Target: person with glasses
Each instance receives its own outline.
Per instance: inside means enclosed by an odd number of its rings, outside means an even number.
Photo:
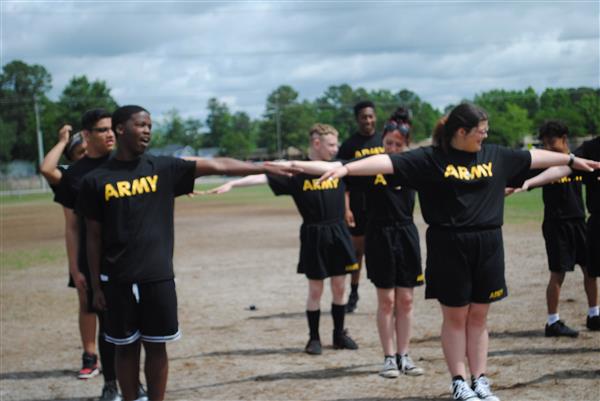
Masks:
[[[62,173],[55,200],[63,206],[66,225],[65,231],[69,269],[69,287],[76,287],[79,300],[79,327],[83,347],[82,366],[78,374],[79,379],[89,379],[99,374],[98,357],[96,353],[97,344],[105,383],[102,392],[101,401],[111,401],[120,399],[117,388],[115,366],[115,346],[105,340],[105,324],[102,313],[93,307],[92,291],[87,257],[86,236],[86,229],[83,217],[76,212],[76,203],[83,177],[108,160],[110,154],[115,144],[115,137],[112,129],[111,114],[103,109],[92,109],[83,114],[81,122],[82,129],[81,134],[86,144],[86,154]],[[96,318],[99,324],[96,345]]]
[[[354,248],[356,252],[356,258],[359,264],[359,269],[352,273],[351,280],[351,289],[346,306],[346,313],[352,313],[356,310],[359,297],[358,291],[360,279],[360,273],[365,247],[366,204],[365,191],[369,185],[368,180],[354,177],[347,181],[345,220],[349,227]],[[353,108],[358,130],[357,132],[344,141],[340,147],[337,158],[341,160],[350,160],[377,154],[384,153],[381,134],[376,132],[376,123],[375,104],[370,101],[359,101]]]
[[[530,168],[542,168],[558,165],[569,165],[573,168],[587,171],[600,168],[600,163],[560,153],[534,149],[530,151],[514,150],[495,145],[482,145],[488,133],[488,116],[484,110],[472,104],[465,103],[456,107],[438,122],[433,137],[434,145],[398,154],[373,156],[346,164],[324,174],[320,180],[338,179],[347,176],[367,176],[381,174],[393,174],[396,183],[414,188],[418,192],[422,214],[427,225],[426,298],[438,299],[443,316],[441,338],[445,360],[452,379],[451,387],[453,399],[475,401],[479,400],[494,401],[500,400],[491,390],[490,383],[486,375],[488,346],[487,317],[491,303],[501,300],[508,295],[505,281],[502,231],[505,187],[522,185]],[[467,384],[465,356],[468,361],[472,384]]]

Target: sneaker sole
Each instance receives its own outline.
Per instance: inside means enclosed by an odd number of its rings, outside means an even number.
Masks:
[[[402,371],[403,374],[407,376],[412,376],[414,377],[424,375],[424,371],[415,371],[415,369],[411,369],[413,370]]]
[[[383,372],[380,372],[379,375],[380,376],[384,378],[394,379],[399,377],[400,376],[400,372],[398,371],[387,371]]]
[[[82,380],[86,380],[94,377],[98,375],[99,374],[99,370],[96,370],[88,374],[78,374],[78,379]]]

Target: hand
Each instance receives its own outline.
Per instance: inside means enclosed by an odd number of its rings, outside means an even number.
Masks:
[[[93,305],[94,309],[99,311],[106,310],[106,302],[105,297],[102,290],[99,288],[93,290]]]
[[[345,215],[344,217],[347,225],[352,228],[356,226],[356,224],[353,213],[350,209],[346,209],[348,210],[345,210]]]
[[[573,163],[570,167],[575,170],[579,170],[591,172],[591,171],[600,169],[600,162],[581,158],[577,157],[575,157],[573,161]]]
[[[72,126],[65,124],[59,131],[58,138],[59,136],[59,142],[62,142],[67,143],[70,137],[72,130]]]
[[[342,178],[348,174],[348,170],[346,166],[341,166],[334,169],[328,171],[321,176],[318,181],[320,183],[326,180],[330,180],[336,178]]]
[[[75,286],[79,291],[87,291],[87,282],[86,278],[81,272],[77,271],[77,272],[71,274],[72,279]]]
[[[512,187],[506,187],[504,191],[505,198],[515,193],[517,189]]]
[[[233,187],[231,183],[227,182],[218,187],[209,190],[194,192],[201,195],[216,194],[222,194],[230,191]]]

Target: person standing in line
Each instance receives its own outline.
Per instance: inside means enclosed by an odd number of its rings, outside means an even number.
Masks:
[[[168,374],[168,361],[166,343],[180,338],[177,314],[177,298],[175,288],[173,264],[174,230],[174,197],[193,192],[195,178],[204,175],[241,175],[267,172],[284,174],[281,168],[253,164],[227,158],[220,158],[191,161],[168,157],[157,157],[146,154],[151,138],[152,119],[149,112],[142,107],[130,105],[118,108],[112,115],[112,122],[118,145],[116,155],[84,177],[76,208],[85,218],[87,233],[87,255],[90,269],[95,308],[105,311],[107,341],[116,345],[117,378],[125,401],[130,401],[138,398],[141,344],[145,351],[144,369],[150,401],[164,400]]]
[[[60,165],[59,162],[62,155],[70,162],[73,163],[84,157],[86,152],[86,144],[80,132],[71,136],[72,127],[66,123],[59,131],[59,137],[58,141],[55,145],[45,156],[40,167],[40,172],[46,180],[55,194],[63,174],[66,168]]]
[[[504,273],[504,257],[502,231],[505,187],[510,186],[521,186],[529,169],[544,168],[557,165],[566,165],[585,171],[600,168],[600,163],[560,153],[541,150],[521,151],[494,145],[482,145],[488,133],[488,117],[484,110],[472,104],[465,103],[456,107],[445,117],[439,121],[434,133],[434,145],[394,155],[378,155],[352,162],[325,173],[320,182],[352,175],[393,174],[399,184],[410,186],[418,191],[423,218],[429,226],[426,235],[427,252],[426,273],[426,298],[435,298],[439,302],[443,317],[441,333],[442,348],[448,369],[452,378],[451,389],[454,400],[473,401],[499,401],[498,396],[494,395],[486,375],[487,367],[488,339],[487,320],[490,304],[508,296]],[[465,357],[468,361],[471,374],[471,385],[467,384]]]
[[[344,327],[345,313],[344,295],[346,274],[358,269],[349,232],[344,220],[344,206],[345,188],[343,180],[316,185],[317,175],[303,173],[292,177],[265,175],[255,175],[228,182],[206,193],[216,194],[225,193],[235,187],[264,184],[268,184],[275,195],[291,195],[303,219],[300,231],[300,255],[297,272],[306,276],[308,281],[308,295],[306,305],[306,314],[309,330],[309,338],[304,351],[312,355],[320,355],[322,351],[319,329],[321,312],[320,305],[325,279],[330,278],[332,297],[331,313],[334,327],[333,336],[333,349],[357,349],[358,345],[348,334]],[[307,162],[285,162],[272,164],[288,167],[295,163],[300,167],[309,166],[313,163],[328,163],[338,151],[338,132],[334,127],[324,124],[316,124],[311,127],[309,134],[310,147]]]
[[[353,272],[351,278],[351,289],[346,307],[346,313],[352,313],[356,310],[359,297],[358,289],[360,280],[360,271],[365,249],[366,199],[365,190],[371,184],[366,180],[359,178],[353,177],[347,180],[347,184],[345,220],[350,229],[353,245],[356,252],[356,258],[360,268]],[[358,128],[357,132],[344,141],[339,150],[337,158],[341,160],[352,160],[372,155],[384,153],[381,134],[376,132],[376,123],[375,104],[370,101],[360,101],[354,107],[354,114]]]
[[[82,216],[76,212],[76,203],[83,177],[108,160],[115,143],[115,137],[112,129],[111,114],[103,109],[92,109],[83,114],[81,123],[82,129],[82,137],[86,144],[86,155],[62,173],[55,200],[63,206],[66,224],[67,251],[69,262],[70,278],[69,285],[77,289],[80,303],[79,314],[79,325],[84,351],[82,357],[82,368],[79,373],[79,379],[87,379],[99,374],[98,357],[96,353],[96,345],[99,351],[103,376],[105,381],[102,391],[101,401],[119,401],[120,397],[118,393],[115,370],[114,345],[106,341],[103,315],[93,307],[89,265],[87,261],[85,223]],[[99,323],[96,343],[96,333],[97,329],[96,318]]]

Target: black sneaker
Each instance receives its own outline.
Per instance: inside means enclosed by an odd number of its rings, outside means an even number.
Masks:
[[[78,378],[83,380],[92,378],[99,374],[98,359],[97,355],[84,352],[82,355],[82,367],[78,373]]]
[[[600,317],[599,315],[591,317],[589,315],[586,320],[586,326],[589,330],[594,331],[600,331]]]
[[[558,336],[572,337],[574,338],[578,336],[579,332],[567,326],[563,321],[559,320],[551,325],[546,324],[545,329],[545,336],[548,337],[560,337]]]
[[[310,339],[307,344],[305,348],[305,352],[308,354],[313,355],[320,355],[322,352],[322,348],[321,343],[319,339]]]
[[[138,388],[138,392],[136,401],[148,401],[148,397],[146,392],[142,384],[140,383]]]
[[[345,312],[348,313],[353,313],[357,308],[357,303],[359,299],[359,297],[358,292],[351,292],[349,296],[348,301],[345,307]]]
[[[357,343],[347,334],[347,330],[344,330],[340,333],[336,333],[334,330],[333,339],[333,349],[345,349],[354,350],[358,349]]]
[[[122,398],[119,394],[116,381],[110,381],[105,383],[103,387],[101,397],[97,400],[100,401],[120,401],[123,399]]]

